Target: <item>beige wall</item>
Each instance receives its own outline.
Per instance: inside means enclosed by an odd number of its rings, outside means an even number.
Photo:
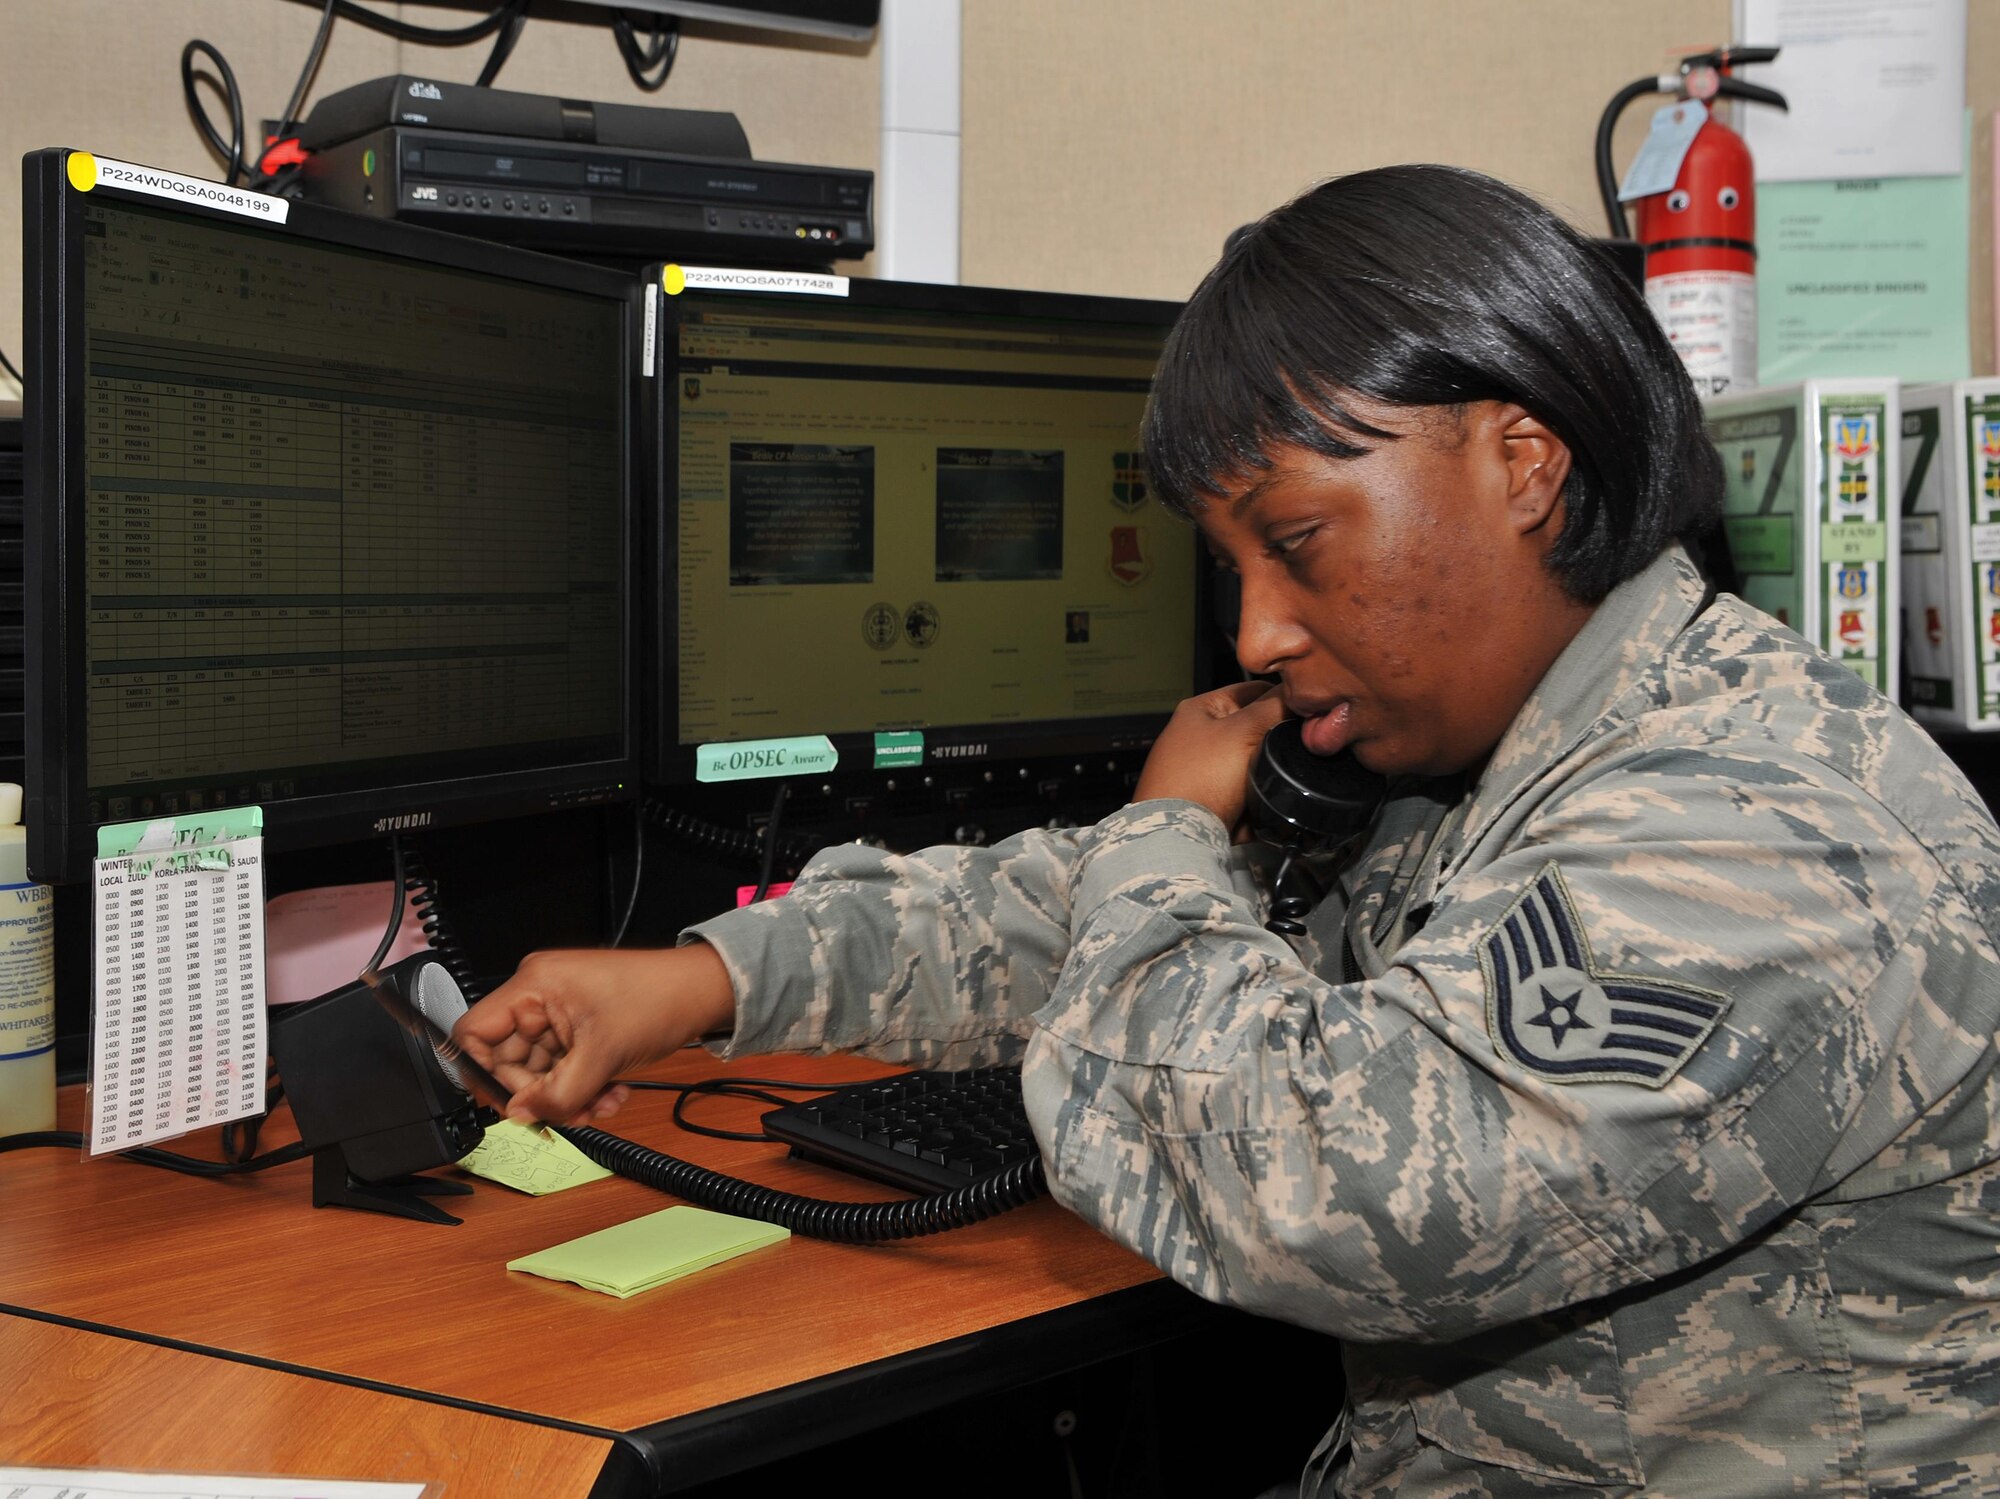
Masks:
[[[1536,192],[1593,233],[1602,229],[1590,163],[1596,115],[1616,86],[1727,35],[1728,0],[1011,0],[964,0],[962,271],[967,282],[1175,297],[1188,293],[1230,230],[1328,174],[1398,160],[1445,160],[1493,172]],[[199,34],[224,48],[257,115],[281,108],[317,23],[317,8],[291,0],[0,0],[0,162],[43,144],[77,145],[182,171],[213,172],[182,106],[176,65],[182,42]],[[760,158],[874,168],[879,147],[879,47],[691,26],[672,80],[660,95],[643,96],[627,81],[605,26],[541,0],[557,17],[531,21],[501,80],[504,86],[583,97],[735,110]],[[1991,113],[2000,106],[2000,0],[1972,0],[1968,87],[1976,118],[1972,324],[1975,369],[1993,371]],[[315,92],[402,69],[470,80],[486,50],[411,47],[340,21]],[[19,359],[18,193],[0,190],[0,345]],[[384,2],[379,6],[434,25],[467,12]],[[1629,110],[1617,157],[1628,161],[1648,112],[1643,102]]]
[[[179,73],[180,49],[193,36],[212,41],[227,57],[245,94],[248,125],[283,108],[317,28],[320,7],[287,0],[0,0],[0,276],[0,347],[20,363],[20,212],[17,164],[24,151],[57,144],[204,176],[220,175],[184,109]],[[879,67],[875,46],[704,24],[687,27],[671,79],[661,93],[644,95],[628,80],[607,26],[588,9],[541,0],[498,80],[503,87],[581,98],[735,111],[760,159],[875,168],[879,146]],[[368,78],[406,70],[457,82],[476,78],[489,43],[447,49],[404,44],[349,21],[337,21],[311,98]],[[477,12],[380,0],[372,8],[425,25],[461,25]],[[211,115],[221,119],[220,103],[211,95]]]
[[[1438,161],[1479,169],[1528,189],[1592,232],[1605,233],[1591,163],[1596,120],[1610,94],[1632,78],[1669,69],[1680,54],[1728,36],[1730,0],[1263,0],[1238,5],[1205,0],[1122,0],[1078,6],[1066,0],[965,0],[965,279],[1006,277],[1014,260],[999,247],[1007,224],[1043,219],[1049,251],[1030,256],[1040,286],[1185,297],[1219,251],[1224,234],[1329,175],[1393,162]],[[1655,100],[1628,109],[1616,160],[1629,161]]]
[[[1431,159],[1489,171],[1533,192],[1591,233],[1606,232],[1591,169],[1596,119],[1618,86],[1729,37],[1730,0],[1101,0],[964,0],[963,280],[1044,288],[1184,298],[1219,252],[1225,233],[1327,176],[1380,164]],[[1968,94],[1979,124],[1973,172],[1972,354],[1976,371],[1994,370],[1990,115],[2000,106],[2000,0],[1970,0]],[[1627,111],[1614,156],[1621,168],[1630,160],[1655,101],[1640,100]]]

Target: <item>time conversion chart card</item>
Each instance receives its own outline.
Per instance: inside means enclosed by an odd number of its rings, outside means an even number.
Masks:
[[[88,1151],[92,1155],[137,1147],[202,1127],[262,1113],[266,1048],[261,809],[239,807],[100,829],[94,893],[94,998]]]

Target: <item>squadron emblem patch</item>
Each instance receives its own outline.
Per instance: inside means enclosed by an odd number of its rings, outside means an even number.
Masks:
[[[1730,1002],[1721,994],[1657,978],[1606,973],[1595,965],[1569,892],[1555,863],[1550,861],[1482,940],[1480,958],[1485,979],[1489,1033],[1503,1054],[1538,1075],[1562,1083],[1620,1081],[1658,1089],[1672,1079],[1714,1028]]]

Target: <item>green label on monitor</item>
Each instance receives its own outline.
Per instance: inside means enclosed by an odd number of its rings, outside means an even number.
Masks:
[[[923,736],[921,732],[879,732],[874,735],[874,769],[906,768],[921,765],[923,758]]]
[[[1829,563],[1855,563],[1886,560],[1888,555],[1888,534],[1886,524],[1880,522],[1850,523],[1824,524],[1821,529],[1821,546],[1824,560]]]
[[[100,826],[97,838],[97,857],[110,858],[141,852],[180,852],[258,836],[263,832],[261,807],[240,806],[206,812]]]
[[[1733,562],[1740,572],[1761,574],[1790,574],[1795,566],[1793,517],[1789,515],[1732,515],[1725,517],[1724,524]]]
[[[827,736],[817,735],[696,746],[696,779],[707,783],[831,772],[838,763],[838,754]]]

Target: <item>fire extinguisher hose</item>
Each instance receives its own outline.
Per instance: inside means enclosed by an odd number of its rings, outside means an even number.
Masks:
[[[1632,81],[1618,91],[1608,103],[1600,117],[1596,134],[1595,155],[1597,181],[1611,236],[1617,239],[1629,239],[1630,231],[1624,208],[1618,197],[1618,184],[1612,156],[1613,135],[1619,117],[1634,100],[1651,93],[1672,93],[1679,81],[1671,75],[1650,75]]]

